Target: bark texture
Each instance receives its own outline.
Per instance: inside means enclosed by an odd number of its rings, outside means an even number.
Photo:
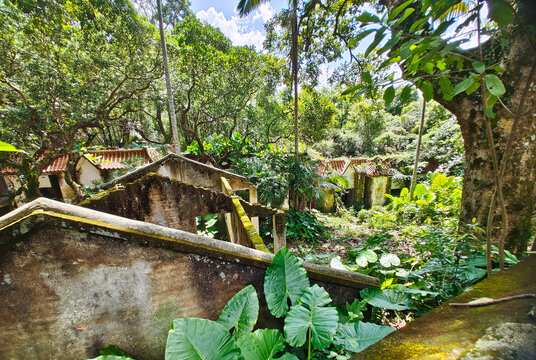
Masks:
[[[536,88],[533,83],[526,94],[525,105],[522,110],[503,180],[503,189],[509,224],[506,240],[506,249],[516,252],[525,250],[530,236],[532,211],[534,207],[534,186],[536,178]],[[468,95],[462,94],[447,102],[439,97],[436,99],[455,115],[461,128],[464,144],[466,160],[460,218],[460,224],[471,223],[474,218],[481,226],[486,227],[488,210],[490,205],[494,187],[493,171],[489,143],[486,139],[484,116],[479,95]],[[500,44],[500,39],[490,41],[486,46],[486,54],[491,57],[487,59],[490,63],[499,62],[506,71],[501,78],[507,91],[503,98],[510,111],[500,108],[492,124],[499,161],[503,158],[505,147],[512,128],[516,108],[520,102],[536,53],[534,46],[524,32],[513,31],[506,46]],[[498,209],[495,224],[500,228],[501,222]]]
[[[484,61],[487,66],[499,64],[506,71],[500,76],[507,92],[500,98],[509,109],[495,105],[497,113],[496,118],[491,122],[499,164],[502,160],[517,109],[524,95],[524,104],[521,110],[517,130],[514,135],[512,150],[507,160],[507,165],[503,180],[503,191],[508,220],[508,230],[505,242],[505,249],[516,252],[525,250],[531,234],[531,220],[535,198],[536,162],[536,82],[533,78],[527,92],[524,91],[536,56],[536,28],[533,21],[536,16],[536,4],[531,0],[519,0],[511,2],[517,11],[513,25],[496,32],[494,36],[483,45]],[[463,93],[448,101],[444,100],[441,94],[434,93],[434,99],[454,114],[461,128],[464,144],[466,161],[464,176],[460,225],[472,223],[474,218],[482,228],[486,229],[488,213],[494,191],[494,174],[490,148],[487,140],[484,113],[479,91],[469,95]],[[494,240],[498,237],[501,226],[500,207],[497,206],[494,219],[495,229]],[[380,2],[392,10],[401,4],[404,0],[383,0]],[[474,58],[474,50],[469,50],[466,55]],[[466,61],[464,68],[471,69],[470,61]]]

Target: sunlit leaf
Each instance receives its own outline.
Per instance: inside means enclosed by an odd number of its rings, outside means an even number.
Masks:
[[[361,296],[367,303],[376,307],[393,310],[405,310],[410,309],[411,302],[411,298],[403,292],[391,289],[387,289],[383,290],[379,288],[371,287],[359,291]]]
[[[383,254],[380,258],[379,260],[381,265],[386,268],[399,266],[400,264],[400,260],[397,255],[389,253],[387,254]]]
[[[227,330],[232,331],[234,338],[238,338],[244,334],[252,331],[256,323],[259,310],[259,303],[257,294],[255,289],[252,285],[248,285],[232,297],[228,302],[222,311],[221,315],[217,321],[224,326]]]
[[[334,341],[336,345],[342,346],[349,351],[354,352],[358,352],[362,351],[371,345],[375,343],[396,330],[396,329],[387,326],[383,326],[372,323],[360,322],[355,323],[339,324]]]
[[[383,95],[383,98],[385,102],[385,106],[388,107],[392,102],[395,96],[395,90],[393,86],[389,86],[385,91]]]
[[[486,87],[490,93],[494,95],[499,97],[503,95],[506,91],[502,82],[496,75],[492,74],[486,74],[484,78],[486,86]]]
[[[285,248],[282,248],[275,256],[266,271],[264,283],[264,290],[268,306],[271,313],[276,317],[282,317],[288,312],[288,301],[290,298],[291,304],[295,304],[304,291],[309,285],[309,281],[306,271],[300,263],[298,259]]]
[[[240,349],[245,360],[272,360],[276,353],[285,349],[285,342],[283,336],[279,330],[275,329],[259,329],[252,333],[246,334],[237,340],[237,345]]]
[[[338,322],[338,317],[337,310],[333,307],[323,307],[332,301],[324,289],[315,284],[306,290],[300,300],[301,305],[293,305],[285,318],[284,332],[287,342],[292,346],[301,346],[305,344],[309,329],[311,332],[311,340],[313,347],[320,350],[327,348],[332,342]]]
[[[205,319],[191,318],[181,318],[173,321],[167,340],[165,355],[165,360],[234,360],[240,357],[241,353],[239,349],[226,329],[219,323]]]

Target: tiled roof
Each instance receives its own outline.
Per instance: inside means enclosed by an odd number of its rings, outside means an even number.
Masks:
[[[144,164],[152,163],[153,159],[145,147],[140,149],[116,149],[106,150],[90,151],[89,154],[94,157],[99,158],[99,162],[94,164],[100,169],[108,171],[121,169],[125,167],[123,162],[140,158],[144,159]],[[65,172],[67,168],[68,159],[68,155],[65,155],[56,159],[41,171],[44,174],[59,174]],[[15,169],[4,168],[0,170],[0,174],[5,175],[10,175],[18,173]]]
[[[348,161],[346,160],[328,160],[324,161],[321,161],[318,166],[317,174],[324,176],[328,174],[329,170],[330,169],[336,172],[337,174],[342,175],[348,165]]]
[[[375,162],[371,162],[367,159],[351,159],[352,164],[354,164],[357,173],[364,174],[370,177],[381,176],[392,176],[392,170],[390,164],[386,163],[382,163],[382,166],[378,166]]]
[[[359,166],[361,164],[368,162],[368,159],[364,158],[354,158],[349,161],[355,166]]]
[[[331,160],[328,162],[328,166],[335,171],[340,174],[341,174],[344,172],[347,160]]]
[[[117,170],[125,167],[124,161],[134,160],[140,158],[144,159],[144,165],[153,161],[145,147],[140,149],[124,149],[110,150],[90,151],[91,156],[101,159],[97,165],[101,170]]]
[[[45,174],[57,174],[65,172],[67,168],[68,159],[69,157],[67,154],[56,159],[44,169],[43,169],[42,173]]]

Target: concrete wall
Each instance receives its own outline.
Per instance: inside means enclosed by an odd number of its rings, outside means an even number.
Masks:
[[[81,206],[132,219],[139,220],[186,231],[197,234],[196,217],[211,214],[233,212],[234,207],[231,197],[218,190],[202,188],[155,174],[149,174],[131,183],[126,184],[118,189],[114,188],[98,195],[80,204]],[[261,205],[248,204],[244,202],[244,208],[248,216],[273,216],[277,211]]]
[[[86,158],[82,157],[77,163],[76,168],[78,179],[79,184],[83,186],[91,186],[95,180],[96,181],[103,180],[99,169],[94,165]]]
[[[372,177],[367,177],[366,182],[366,197],[365,199],[367,207],[382,205],[387,201],[385,194],[389,194],[391,189],[390,184],[390,177],[386,176],[376,176]]]
[[[119,183],[122,184],[128,183],[140,178],[149,173],[155,173],[193,185],[216,189],[221,189],[221,176],[227,178],[233,190],[249,190],[252,185],[245,177],[192,160],[176,154],[168,154],[163,158],[145,166],[140,167],[133,171],[103,185],[104,189],[112,187]]]
[[[201,317],[215,320],[228,300],[238,291],[248,284],[253,284],[259,294],[261,306],[258,327],[282,327],[281,322],[269,314],[262,294],[264,273],[273,255],[225,242],[53,201],[41,198],[0,218],[0,359],[85,359],[97,356],[99,349],[107,344],[115,344],[137,359],[162,359],[170,322],[176,317]],[[336,303],[341,304],[356,297],[360,288],[377,285],[377,279],[359,274],[306,264],[311,280],[326,288]]]

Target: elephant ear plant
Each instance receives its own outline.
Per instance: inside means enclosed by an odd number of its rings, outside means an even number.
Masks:
[[[285,360],[300,359],[301,356],[311,359],[315,350],[326,350],[335,343],[351,352],[359,351],[395,330],[388,327],[358,321],[353,323],[339,323],[339,314],[336,308],[328,305],[333,301],[325,289],[316,285],[310,286],[306,271],[297,258],[284,248],[276,254],[266,272],[264,282],[264,290],[268,307],[273,316],[280,318],[284,317],[284,335],[277,329],[259,329],[252,332],[258,316],[259,302],[255,288],[250,285],[238,292],[227,304],[216,322],[203,319],[180,319],[174,320],[168,336],[165,359],[170,360],[195,359],[229,359],[262,360],[280,359]]]
[[[395,330],[389,327],[359,321],[363,318],[362,312],[366,307],[365,301],[356,301],[339,312],[335,306],[327,306],[333,301],[325,289],[317,285],[310,286],[306,271],[298,259],[283,247],[274,257],[265,274],[264,290],[269,311],[277,318],[284,318],[284,336],[278,329],[260,329],[252,331],[257,321],[259,310],[259,300],[255,289],[251,284],[238,292],[226,305],[217,321],[194,318],[180,318],[173,321],[168,336],[165,355],[165,360],[223,360],[228,359],[251,360],[282,360],[319,359],[313,355],[316,350],[322,358],[329,357],[339,359],[349,359],[343,353],[349,354],[360,351]],[[332,348],[336,351],[326,351]]]

